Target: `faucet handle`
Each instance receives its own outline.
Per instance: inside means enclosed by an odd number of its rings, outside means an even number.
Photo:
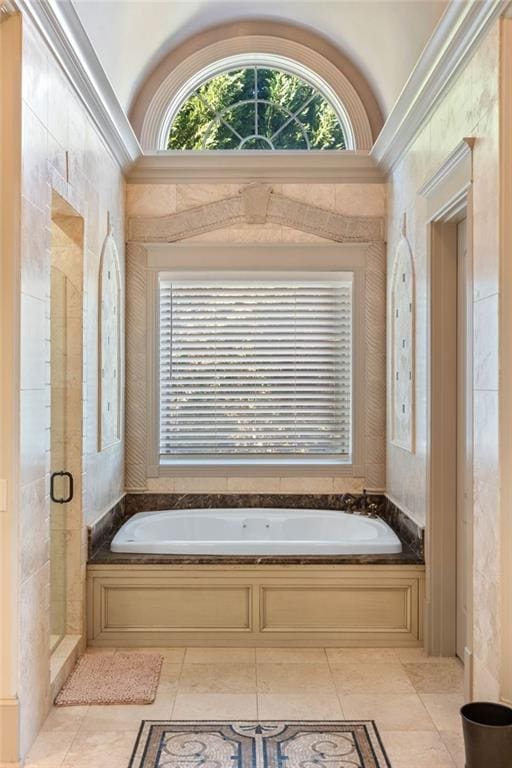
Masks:
[[[375,502],[370,502],[368,506],[368,511],[369,515],[375,517],[377,516],[378,504]]]

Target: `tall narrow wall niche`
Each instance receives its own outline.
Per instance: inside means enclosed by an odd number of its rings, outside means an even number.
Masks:
[[[392,329],[391,372],[392,398],[391,431],[392,443],[410,452],[415,450],[414,440],[415,424],[414,403],[415,333],[414,335],[415,317],[414,263],[410,246],[406,236],[406,221],[404,216],[402,231],[395,258],[391,288],[391,325]]]
[[[111,223],[109,217],[107,234],[101,253],[99,277],[99,441],[99,452],[120,441],[120,407],[121,321],[120,312],[121,289],[119,260]]]

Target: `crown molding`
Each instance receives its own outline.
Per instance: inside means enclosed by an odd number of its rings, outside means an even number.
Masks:
[[[403,89],[371,151],[372,157],[385,172],[391,171],[405,153],[426,120],[436,107],[458,74],[472,55],[493,21],[503,14],[510,5],[510,0],[471,0],[464,2],[452,0],[433,33]]]
[[[303,152],[285,151],[247,151],[233,152],[217,151],[213,152],[203,151],[162,152],[145,154],[138,159],[128,173],[128,183],[208,183],[260,181],[278,183],[382,183],[385,177],[373,158],[367,152],[347,151],[332,152],[318,151]]]
[[[0,23],[8,18],[16,12],[16,8],[11,0],[2,0],[0,3]]]
[[[141,154],[141,148],[131,125],[121,106],[71,2],[60,2],[56,0],[15,0],[16,7],[24,15],[28,16],[40,32],[68,78],[116,160],[123,169],[128,169]]]

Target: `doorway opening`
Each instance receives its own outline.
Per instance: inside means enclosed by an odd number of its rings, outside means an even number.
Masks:
[[[468,621],[470,587],[469,555],[471,551],[472,460],[473,421],[472,416],[472,322],[473,296],[472,275],[468,249],[468,222],[465,215],[457,224],[457,360],[457,434],[457,466],[456,471],[457,481],[456,498],[457,520],[456,543],[457,550],[456,557],[457,566],[456,577],[456,654],[464,664],[466,660],[469,628]]]
[[[472,334],[473,286],[470,235],[470,202],[467,191],[437,219],[431,220],[430,285],[431,289],[430,318],[431,363],[430,376],[430,506],[427,532],[429,555],[429,596],[427,616],[427,651],[433,655],[458,656],[466,667],[466,686],[469,691],[471,668],[472,626],[471,605],[472,516]]]
[[[50,499],[50,646],[52,654],[67,634],[80,634],[81,617],[76,614],[83,604],[82,595],[76,592],[81,589],[82,494],[83,356],[83,268],[84,220],[55,191],[52,195],[50,322],[50,349],[51,423],[50,454],[51,458]]]

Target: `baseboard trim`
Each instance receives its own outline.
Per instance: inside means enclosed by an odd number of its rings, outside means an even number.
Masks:
[[[466,701],[471,701],[473,698],[473,654],[470,648],[466,646],[464,648],[464,693]]]
[[[19,758],[19,703],[18,698],[10,698],[0,699],[0,768],[16,768],[20,765]]]

